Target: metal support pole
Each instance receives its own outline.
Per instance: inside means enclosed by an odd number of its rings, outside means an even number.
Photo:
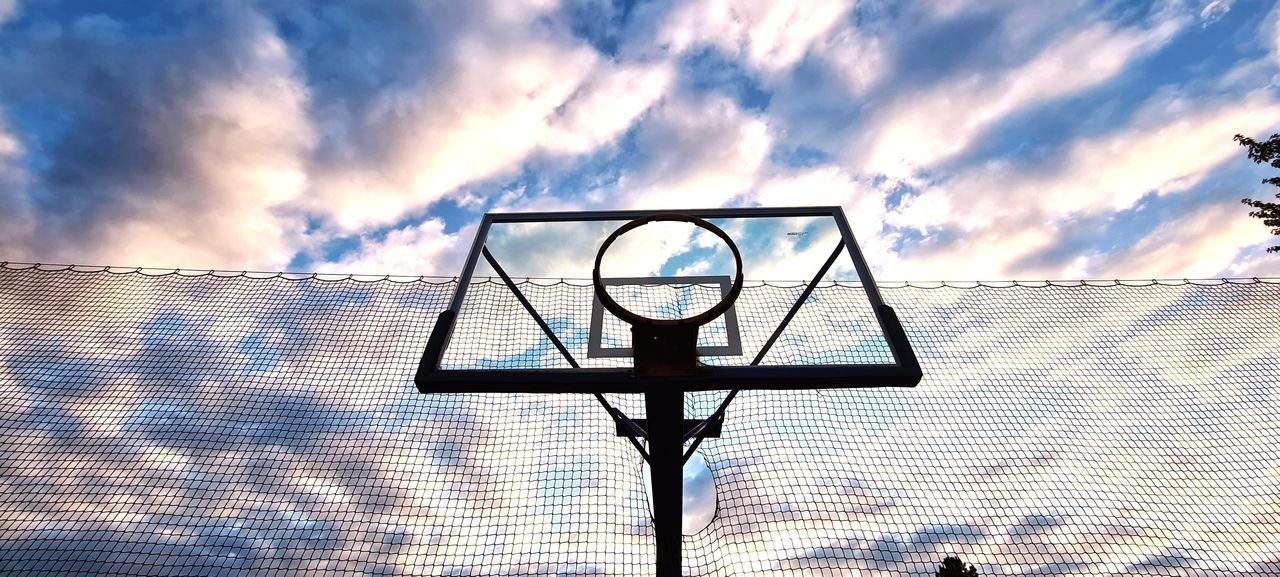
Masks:
[[[650,471],[653,491],[653,516],[656,545],[656,577],[682,577],[681,558],[682,533],[683,475],[683,393],[677,389],[646,392],[645,397],[648,429],[649,451],[651,459]]]

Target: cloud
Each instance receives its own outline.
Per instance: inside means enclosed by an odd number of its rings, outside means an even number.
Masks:
[[[1106,215],[1135,206],[1146,194],[1163,195],[1186,192],[1201,182],[1217,167],[1240,153],[1229,137],[1242,126],[1280,124],[1280,102],[1261,92],[1238,101],[1196,105],[1178,96],[1159,96],[1146,104],[1129,126],[1098,137],[1073,142],[1044,166],[1022,166],[1003,162],[987,164],[966,172],[907,199],[887,217],[891,224],[936,236],[947,232],[958,237],[944,241],[927,239],[903,255],[918,270],[929,270],[935,278],[1005,278],[1012,273],[1059,278],[1096,274],[1085,252],[1065,269],[1050,262],[1029,262],[1026,257],[1065,241],[1062,228],[1072,219],[1088,215]],[[1225,269],[1235,255],[1235,250],[1217,253],[1222,261],[1209,272]]]
[[[807,56],[783,74],[764,78],[771,95],[768,110],[788,146],[804,146],[837,157],[852,171],[871,174],[895,167],[902,177],[914,168],[906,159],[889,158],[888,165],[868,162],[872,146],[878,143],[883,147],[894,143],[877,141],[895,123],[920,122],[923,134],[909,136],[929,144],[934,128],[927,117],[940,109],[949,124],[939,127],[942,144],[959,139],[962,145],[973,139],[972,133],[987,129],[994,119],[979,119],[980,126],[967,126],[983,113],[990,94],[973,95],[968,103],[951,103],[948,99],[989,86],[1046,49],[1045,45],[1098,21],[1075,3],[969,2],[892,3],[861,1],[854,11],[814,41]]]
[[[445,233],[445,224],[441,219],[432,218],[415,225],[392,230],[381,240],[369,238],[362,239],[357,249],[335,262],[324,265],[323,269],[353,274],[384,274],[454,276],[460,271],[470,237],[474,235],[474,226],[452,234]]]
[[[593,192],[596,202],[638,208],[681,208],[721,206],[729,200],[750,190],[768,159],[772,138],[766,120],[744,111],[726,98],[715,96],[681,98],[668,97],[640,123],[637,140],[644,158],[637,168],[623,175],[614,190]]]
[[[0,115],[0,202],[5,208],[0,214],[0,247],[12,247],[32,243],[36,231],[32,204],[30,199],[24,192],[28,185],[29,174],[22,164],[24,152],[22,144],[15,135],[8,131]]]
[[[1075,94],[1114,78],[1135,59],[1163,45],[1178,31],[1179,22],[1168,19],[1148,29],[1119,28],[1109,23],[1096,23],[1063,33],[1033,58],[1013,68],[978,71],[962,75],[920,92],[895,98],[889,105],[875,112],[875,119],[846,152],[863,171],[901,177],[933,166],[966,150],[999,121],[1013,113],[1058,98]]]
[[[1280,5],[1271,10],[1265,18],[1260,26],[1259,36],[1269,50],[1276,63],[1280,65]]]
[[[705,0],[681,5],[668,15],[658,35],[658,42],[679,53],[699,45],[711,45],[731,56],[741,58],[756,70],[766,73],[779,72],[794,65],[806,55],[816,42],[836,26],[852,7],[852,3],[844,0],[796,1],[772,2],[768,0],[733,1],[729,0]]]
[[[653,167],[665,167],[670,158],[686,159],[688,155],[678,142],[660,141],[668,144],[652,147],[665,152],[647,171],[659,181],[650,188],[627,189],[633,177],[623,178],[619,189],[594,193],[609,198],[635,198],[638,193],[646,208],[699,207],[730,205],[767,206],[842,205],[864,252],[874,264],[897,259],[891,254],[896,235],[883,230],[887,190],[858,179],[834,165],[799,168],[775,167],[754,158],[740,171],[705,158],[695,159],[692,168],[663,171]],[[576,224],[497,224],[490,232],[488,244],[513,277],[588,278],[596,247],[620,222]],[[743,247],[744,267],[748,278],[782,280],[810,279],[836,244],[835,227],[822,227],[812,219],[778,219],[757,222],[751,230],[741,230],[742,222],[719,223]],[[689,225],[649,225],[621,237],[608,253],[603,270],[606,277],[654,275],[676,263],[684,274],[724,273],[723,269],[709,270],[712,264],[727,264],[728,251],[690,251],[693,246],[719,250],[720,242],[707,236],[691,237]],[[732,143],[735,131],[752,124],[751,117],[736,111],[709,123],[717,128],[710,132]],[[851,270],[851,262],[841,258],[834,269],[844,274]],[[802,240],[785,233],[815,228]],[[724,148],[697,145],[696,150]],[[697,130],[672,131],[687,135]],[[716,185],[730,184],[717,192]],[[705,245],[698,244],[699,239],[710,241]],[[575,207],[538,207],[556,209]]]
[[[813,167],[778,169],[760,181],[749,198],[760,206],[838,206],[842,207],[860,249],[876,270],[892,270],[898,258],[892,247],[898,236],[885,228],[888,192],[885,188],[856,177],[837,165],[822,165]],[[812,260],[787,257],[772,262],[771,278],[809,279],[816,270]],[[816,242],[812,249],[820,252],[819,264],[833,247]],[[786,246],[779,246],[776,253],[780,255],[790,252]],[[843,258],[837,262],[836,270],[850,263]]]
[[[4,123],[0,123],[0,160],[9,162],[21,156],[22,151],[22,147],[16,136],[8,132],[7,128]]]
[[[2,26],[9,21],[17,18],[19,14],[19,6],[17,0],[0,0],[0,26]]]
[[[1274,60],[1269,55],[1251,60],[1242,60],[1231,68],[1217,79],[1216,87],[1223,92],[1236,92],[1253,90],[1263,86],[1273,86],[1280,85],[1280,75],[1277,75],[1277,64],[1280,64],[1280,58]]]
[[[602,242],[623,223],[618,221],[571,222],[505,223],[493,225],[486,240],[486,245],[507,273],[514,277],[590,279],[592,275],[595,257]],[[612,246],[601,264],[601,272],[603,277],[631,277],[655,275],[672,256],[690,250],[698,229],[683,223],[653,223],[622,235]],[[481,264],[484,274],[491,274],[489,266]]]
[[[864,95],[885,78],[892,70],[889,52],[880,38],[862,33],[855,27],[841,27],[822,42],[815,47],[815,53],[820,56],[843,83],[850,94],[856,97]]]
[[[1275,120],[1275,103],[1253,78],[1270,75],[1280,52],[1280,10],[1217,0],[1100,9],[1080,3],[942,1],[903,7],[872,1],[771,2],[715,0],[604,6],[595,0],[454,2],[413,0],[319,6],[298,0],[171,5],[144,23],[126,11],[78,12],[29,3],[0,0],[0,186],[6,210],[0,217],[0,259],[265,269],[312,261],[376,272],[456,273],[459,228],[486,210],[703,207],[733,205],[836,204],[845,208],[871,261],[896,276],[1039,274],[1093,271],[1101,243],[1083,240],[1089,225],[1133,241],[1142,232],[1113,225],[1115,216],[1199,187],[1238,151],[1221,138]],[[1204,31],[1178,34],[1198,21],[1256,45],[1219,49]],[[1183,70],[1147,56],[1164,52],[1205,54]],[[1075,122],[1071,114],[1129,122],[1119,129]],[[1205,81],[1192,77],[1207,66],[1231,70]],[[1268,15],[1239,25],[1238,10]]]
[[[576,155],[590,152],[617,139],[665,92],[673,77],[669,63],[662,61],[619,62],[602,57],[590,47],[549,23],[552,5],[498,2],[469,5],[464,15],[448,9],[441,17],[452,26],[440,32],[451,41],[423,48],[433,52],[431,65],[421,70],[405,69],[388,71],[396,80],[360,99],[337,93],[326,104],[336,112],[331,142],[315,169],[314,195],[305,206],[345,233],[390,224],[473,182],[513,177],[524,163],[540,155]],[[427,6],[414,18],[435,18]],[[323,58],[328,52],[317,52],[308,58]],[[363,144],[359,149],[350,147],[352,141]]]
[[[28,154],[41,164],[20,196],[40,200],[38,235],[3,245],[7,259],[130,262],[159,266],[276,268],[332,239],[405,223],[437,200],[472,184],[509,178],[531,160],[588,154],[617,140],[667,91],[674,72],[665,60],[619,62],[604,58],[563,29],[552,2],[449,4],[398,3],[325,9],[285,0],[265,5],[261,14],[235,4],[175,9],[176,28],[135,35],[136,22],[91,14],[25,31],[8,39],[15,49],[0,70],[7,85],[30,85],[50,103],[46,116],[71,118],[67,129],[44,130]],[[9,237],[25,221],[10,213]],[[200,215],[195,224],[179,222],[174,215]]]
[[[611,141],[630,127],[634,121],[664,94],[672,81],[672,71],[666,63],[642,63],[630,65],[611,65],[598,68],[570,99],[561,105],[560,112],[550,121],[550,134],[546,135],[545,149],[551,152],[566,154],[580,154],[589,152]]]
[[[29,152],[47,167],[31,177],[20,194],[32,209],[31,221],[36,231],[22,240],[5,239],[4,252],[11,259],[145,264],[151,266],[280,267],[289,260],[303,223],[277,211],[306,186],[305,160],[313,138],[306,114],[307,90],[296,74],[286,46],[275,34],[273,26],[258,14],[229,5],[223,10],[212,10],[205,26],[162,31],[152,35],[119,35],[125,25],[101,14],[82,17],[63,30],[54,42],[34,42],[10,53],[2,69],[7,82],[22,82],[29,87],[28,98],[41,101],[48,115],[65,117],[69,126],[60,133],[35,134]]]
[[[1204,3],[1199,15],[1203,26],[1207,26],[1219,20],[1228,13],[1234,4],[1234,0],[1210,0]]]
[[[1021,218],[1031,211],[1051,218],[1123,210],[1132,207],[1148,193],[1167,194],[1187,191],[1223,162],[1238,155],[1238,148],[1230,137],[1242,126],[1280,124],[1280,102],[1265,93],[1256,93],[1238,101],[1198,104],[1175,95],[1159,95],[1146,104],[1130,125],[1110,133],[1069,143],[1067,148],[1038,167],[1023,166],[996,161],[961,174],[904,203],[896,225],[922,227],[941,224],[955,224],[966,230],[989,225],[1002,217]]]
[[[1277,260],[1274,253],[1265,253],[1265,246],[1275,245],[1273,236],[1272,242],[1259,244],[1244,250],[1239,254],[1234,262],[1226,269],[1225,276],[1232,277],[1240,277],[1273,278],[1280,276],[1277,272]],[[1259,226],[1259,221],[1254,221],[1254,227]]]
[[[571,97],[596,65],[596,57],[588,49],[562,50],[551,44],[493,43],[474,38],[460,42],[455,58],[445,69],[404,88],[387,90],[379,94],[367,109],[356,111],[355,125],[375,139],[377,155],[363,155],[328,167],[319,166],[316,193],[308,208],[329,217],[338,228],[347,231],[393,222],[411,210],[422,208],[467,182],[514,172],[549,130],[546,118]]]
[[[1096,256],[1096,262],[1091,263],[1091,275],[1100,278],[1212,278],[1244,272],[1236,270],[1230,265],[1243,248],[1254,248],[1261,253],[1268,237],[1267,230],[1258,221],[1247,216],[1247,210],[1237,202],[1229,201],[1204,206],[1179,218],[1166,222],[1131,246],[1117,252]]]

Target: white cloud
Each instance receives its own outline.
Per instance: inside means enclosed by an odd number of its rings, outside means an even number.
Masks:
[[[1178,98],[1158,101],[1141,112],[1138,124],[1109,135],[1076,143],[1065,154],[1059,187],[1039,187],[1047,201],[1043,205],[1053,215],[1131,208],[1146,193],[1168,194],[1182,192],[1202,181],[1216,166],[1239,155],[1239,148],[1230,137],[1243,126],[1273,126],[1280,122],[1280,102],[1265,93],[1257,93],[1231,102],[1205,105]],[[1013,184],[1033,188],[1035,183],[1025,181]]]
[[[1235,102],[1219,103],[1194,110],[1191,103],[1179,98],[1156,97],[1131,125],[1106,135],[1074,143],[1047,167],[1032,167],[995,163],[973,169],[908,199],[886,218],[894,225],[931,232],[950,230],[962,235],[940,247],[927,241],[915,252],[904,255],[917,270],[928,271],[929,278],[1064,278],[1095,275],[1097,267],[1082,259],[1065,265],[1025,263],[1019,260],[1062,241],[1060,226],[1079,216],[1104,215],[1132,207],[1149,192],[1161,195],[1183,192],[1203,181],[1217,166],[1240,153],[1230,136],[1242,126],[1280,124],[1280,102],[1261,92]],[[1178,261],[1201,268],[1224,269],[1235,255],[1235,251],[1215,252],[1221,260],[1215,268],[1198,261]],[[1197,271],[1188,270],[1175,276],[1191,275]],[[1008,267],[1020,262],[1017,271]]]
[[[661,106],[654,109],[640,126],[639,143],[648,159],[635,171],[624,175],[614,190],[593,192],[597,202],[614,206],[622,205],[634,208],[681,208],[721,206],[732,198],[750,190],[767,161],[772,138],[765,121],[744,111],[727,99],[718,96],[694,100],[667,98]]]
[[[787,1],[752,0],[704,0],[683,5],[670,14],[660,31],[658,41],[680,52],[701,44],[711,45],[732,56],[741,58],[754,68],[767,73],[775,72],[791,67],[805,56],[814,44],[839,23],[852,7],[852,3],[845,0]]]
[[[366,101],[340,94],[333,99],[330,151],[314,167],[313,194],[302,207],[325,218],[338,235],[393,223],[451,194],[474,194],[458,191],[461,186],[511,177],[531,158],[556,159],[593,152],[624,134],[667,90],[673,79],[672,65],[664,60],[617,61],[605,58],[555,23],[555,2],[498,2],[469,4],[465,10],[449,11],[438,17],[428,5],[408,8],[434,21],[446,19],[447,38],[428,47],[433,62],[424,69],[394,69],[398,83],[377,87]]]
[[[815,48],[815,52],[823,57],[837,76],[841,79],[852,95],[861,96],[884,79],[891,69],[890,56],[879,38],[860,33],[856,27],[848,26],[840,29]]]
[[[474,234],[475,226],[471,225],[452,235],[445,232],[445,224],[442,220],[433,218],[416,225],[397,229],[390,232],[380,241],[365,239],[355,251],[335,262],[324,265],[324,269],[342,273],[380,275],[378,274],[454,276],[461,271],[467,245]]]
[[[1237,202],[1230,201],[1202,207],[1182,217],[1162,224],[1154,231],[1124,250],[1098,257],[1098,262],[1091,267],[1093,276],[1100,278],[1212,278],[1245,272],[1234,269],[1233,261],[1242,249],[1251,249],[1261,253],[1269,235],[1267,230],[1258,220],[1248,217],[1246,208]],[[1278,268],[1273,266],[1272,275]]]
[[[900,7],[893,2],[879,2],[875,9],[886,12],[906,10],[908,21],[930,25],[946,22],[994,16],[998,17],[999,34],[1013,47],[1026,47],[1028,42],[1034,42],[1055,30],[1060,30],[1064,22],[1076,21],[1087,14],[1088,1],[1072,0],[1047,3],[1030,3],[1019,0],[929,0]],[[864,7],[870,2],[863,0]]]
[[[1184,191],[1198,183],[1223,162],[1238,155],[1239,149],[1230,138],[1241,126],[1274,125],[1280,122],[1280,101],[1259,92],[1237,102],[1222,102],[1195,109],[1193,103],[1178,97],[1158,97],[1146,105],[1130,126],[1095,138],[1079,140],[1053,159],[1051,167],[1033,168],[995,162],[967,172],[905,202],[895,218],[895,224],[920,228],[937,225],[957,225],[966,230],[985,227],[1003,218],[1023,219],[1033,214],[1040,218],[1060,218],[1074,215],[1103,213],[1131,208],[1147,193],[1168,194]]]
[[[0,123],[0,160],[9,161],[21,156],[22,146],[15,136],[9,133],[5,124]]]
[[[1227,269],[1225,275],[1229,277],[1237,277],[1280,278],[1280,259],[1273,253],[1267,253],[1266,248],[1277,244],[1273,235],[1269,241],[1245,248],[1233,263]],[[1254,220],[1254,227],[1261,226],[1260,221]]]
[[[356,123],[380,142],[381,154],[317,168],[316,194],[308,208],[329,216],[339,229],[347,232],[396,221],[408,211],[420,209],[465,184],[515,173],[523,162],[536,153],[577,154],[590,151],[620,136],[665,90],[672,74],[663,63],[618,64],[601,58],[588,47],[533,38],[500,38],[477,32],[458,42],[444,69],[404,89],[384,91]]]
[[[607,221],[579,222],[509,223],[494,224],[489,230],[485,244],[507,273],[514,277],[591,279],[596,253],[606,237],[615,231],[623,222]],[[635,277],[656,275],[672,256],[688,251],[707,234],[689,224],[659,222],[640,227],[619,237],[606,254],[601,266],[602,277]],[[487,264],[481,263],[478,274],[493,275]]]
[[[1259,37],[1265,43],[1276,63],[1280,65],[1280,5],[1277,5],[1264,19],[1260,27]]]
[[[620,222],[570,222],[498,223],[489,228],[486,245],[505,272],[514,279],[535,278],[590,279],[597,250],[605,237],[614,231]],[[446,233],[443,220],[431,219],[417,225],[394,230],[381,239],[364,238],[357,249],[339,260],[321,265],[320,270],[342,273],[372,275],[422,275],[453,276],[461,273],[467,250],[478,228],[475,222],[452,234]],[[634,277],[654,275],[674,256],[694,249],[711,236],[691,225],[681,223],[655,223],[624,234],[611,248],[601,266],[604,277]],[[482,256],[474,273],[479,277],[496,276],[494,270]],[[732,261],[726,254],[716,256],[712,264],[731,266]]]
[[[855,176],[837,165],[821,165],[812,167],[779,169],[761,180],[750,198],[762,206],[838,206],[842,207],[853,231],[860,239],[869,240],[878,236],[885,223],[887,190]]]
[[[257,22],[241,39],[246,48],[238,64],[246,75],[200,85],[177,110],[164,111],[156,120],[155,129],[174,132],[166,135],[184,143],[189,153],[178,160],[190,171],[189,182],[152,182],[158,188],[198,186],[207,191],[208,211],[199,211],[200,225],[188,229],[174,219],[196,208],[163,193],[134,208],[137,217],[114,224],[104,243],[111,251],[103,260],[154,265],[181,264],[209,264],[221,266],[281,267],[289,260],[294,248],[289,238],[298,232],[289,229],[301,222],[280,219],[273,210],[301,193],[306,184],[305,159],[311,143],[311,133],[305,110],[306,90],[296,78],[283,43],[270,32],[265,22]],[[135,182],[125,186],[146,186]]]
[[[1057,229],[1049,223],[1034,223],[1041,226],[1028,226],[1024,223],[1009,222],[971,232],[942,244],[931,242],[916,250],[903,255],[906,264],[892,263],[884,277],[889,278],[926,280],[981,280],[1067,278],[1078,278],[1080,274],[1060,274],[1056,266],[1037,266],[1025,263],[1015,271],[1011,268],[1012,263],[1029,254],[1049,248],[1059,235]]]
[[[589,152],[617,137],[631,126],[633,122],[665,93],[672,81],[672,70],[666,62],[653,64],[609,65],[598,67],[573,96],[562,105],[563,110],[550,121],[550,133],[545,135],[544,147],[549,151],[568,154]]]
[[[841,206],[861,251],[875,271],[894,270],[898,258],[892,248],[897,236],[885,230],[887,191],[855,177],[834,164],[814,167],[783,169],[762,179],[750,198],[762,206]],[[786,279],[809,279],[816,270],[812,258],[777,258],[772,264],[769,278]],[[834,245],[834,236],[832,243],[816,242],[814,248],[819,254],[817,263],[821,263]],[[778,249],[780,257],[789,250],[781,245]],[[848,263],[843,259],[838,262],[837,270]]]
[[[329,216],[341,230],[350,231],[395,221],[408,210],[423,207],[463,184],[513,170],[536,146],[540,135],[546,132],[546,118],[574,93],[596,63],[596,57],[587,49],[563,50],[552,44],[495,43],[484,37],[463,39],[446,69],[407,88],[383,91],[358,123],[380,140],[381,154],[330,167],[317,167],[316,196],[310,200],[310,209]]]
[[[1277,75],[1277,66],[1280,62],[1280,58],[1273,59],[1269,56],[1248,60],[1241,60],[1219,77],[1215,83],[1215,88],[1221,92],[1245,92],[1264,87],[1280,85],[1280,75]]]
[[[875,112],[876,121],[864,131],[867,136],[856,140],[847,153],[867,172],[901,177],[944,160],[964,151],[997,122],[1014,112],[1061,97],[1077,93],[1113,78],[1135,59],[1166,43],[1178,30],[1178,21],[1168,20],[1150,29],[1141,30],[1117,28],[1107,23],[1097,23],[1065,33],[1030,60],[1015,68],[971,73],[916,94],[897,99],[887,109]]]
[[[274,26],[256,13],[232,8],[219,23],[226,29],[191,32],[155,41],[160,48],[149,53],[126,41],[99,37],[99,25],[77,40],[94,53],[93,66],[86,67],[81,53],[62,67],[48,89],[82,117],[68,141],[47,147],[52,165],[22,196],[40,190],[40,207],[30,219],[40,232],[24,240],[4,239],[6,258],[52,262],[127,263],[164,267],[279,268],[291,259],[304,223],[282,211],[282,205],[301,194],[306,185],[305,163],[314,139],[306,112],[309,97]],[[25,64],[37,68],[59,64],[63,51],[38,52]],[[60,82],[79,87],[70,96],[57,92]]]
[[[32,178],[66,182],[64,205],[86,205],[87,209],[50,211],[51,228],[68,230],[13,247],[20,222],[4,227],[5,256],[49,261],[128,262],[159,266],[280,267],[302,247],[314,253],[321,243],[396,222],[449,194],[468,194],[459,187],[517,173],[529,159],[588,154],[620,137],[667,91],[674,72],[667,60],[617,62],[605,58],[558,26],[555,1],[497,2],[456,8],[416,3],[321,15],[308,6],[285,3],[271,6],[302,31],[286,47],[266,18],[235,6],[185,27],[142,38],[126,34],[133,25],[96,14],[55,29],[77,41],[33,43],[12,59],[0,64],[7,82],[34,82],[77,122],[62,142],[41,142],[40,154],[56,156]],[[389,38],[367,37],[367,32],[415,17],[446,21],[434,43],[409,43],[423,55],[404,55],[403,35],[416,35],[418,29],[388,29]],[[334,27],[352,36],[341,73],[329,69]],[[146,41],[166,50],[141,50]],[[91,152],[114,151],[110,158]],[[196,213],[201,225],[188,225]]]
[[[445,12],[438,5],[404,4],[384,18],[426,14],[448,21],[446,40],[421,45],[422,59],[382,66],[388,44],[362,43],[353,62],[376,68],[349,87],[332,88],[310,40],[286,47],[267,18],[244,10],[200,33],[217,48],[202,56],[185,36],[153,52],[139,50],[128,24],[101,15],[72,19],[59,32],[117,55],[98,63],[122,88],[123,108],[80,76],[47,93],[96,103],[67,117],[107,119],[106,110],[137,108],[128,121],[74,126],[83,135],[130,124],[111,139],[86,138],[80,161],[121,142],[134,143],[132,165],[72,167],[54,143],[23,140],[0,126],[0,182],[8,211],[0,237],[7,258],[277,269],[303,246],[313,254],[324,241],[398,223],[450,195],[468,208],[547,209],[832,204],[844,206],[872,262],[915,277],[914,257],[930,270],[983,271],[983,276],[1001,276],[1012,261],[1054,244],[1072,219],[1132,208],[1145,194],[1172,194],[1190,189],[1237,151],[1228,135],[1277,119],[1275,101],[1264,94],[1204,107],[1182,98],[1157,97],[1124,129],[1066,145],[1052,164],[1025,166],[998,161],[950,175],[932,171],[972,147],[1012,115],[1118,78],[1136,61],[1167,43],[1199,11],[1205,19],[1217,18],[1231,2],[1204,2],[1136,16],[1148,23],[1131,27],[1078,19],[1080,7],[948,1],[915,7],[887,19],[903,29],[903,41],[884,33],[877,6],[863,6],[854,25],[849,2],[785,3],[709,0],[679,5],[660,19],[657,37],[670,45],[666,53],[621,50],[622,57],[608,58],[569,32],[554,1],[484,3]],[[960,16],[995,26],[991,39],[956,66],[984,62],[979,69],[943,71],[941,84],[892,95],[897,49]],[[745,110],[724,96],[672,91],[678,71],[671,53],[710,46],[744,62],[775,95],[769,113]],[[381,241],[367,236],[355,253],[333,265],[451,274],[457,267],[441,265],[465,247],[430,222],[395,229]],[[541,190],[487,197],[529,166],[550,174],[613,144],[635,126],[636,155],[620,155],[597,182],[617,183],[585,191],[554,190],[554,173]],[[41,148],[62,180],[73,169],[84,184],[57,193],[102,212],[85,218],[37,211],[28,192],[54,172],[27,167],[22,142]],[[892,249],[898,236],[884,224],[967,235],[946,247],[924,244],[913,257],[897,258]],[[837,152],[846,163],[794,168],[774,165],[769,153],[779,138],[789,145]],[[871,119],[860,142],[814,143],[786,116],[793,114],[847,136],[849,119]],[[872,185],[877,174],[893,175],[926,191],[886,215],[887,185]],[[1280,54],[1280,8],[1262,22],[1261,39]],[[1223,93],[1244,89],[1243,69],[1222,79]],[[833,75],[808,84],[785,73],[811,55],[797,73]],[[0,22],[16,13],[17,2],[0,0]],[[299,4],[288,19],[322,18]],[[176,214],[201,215],[196,225],[176,226]],[[838,123],[813,109],[849,112]],[[351,26],[352,13],[333,18],[335,27]],[[829,93],[808,100],[802,92],[811,87]],[[1088,271],[1087,259],[1070,264],[1072,271]],[[169,81],[149,81],[183,69]],[[378,249],[401,255],[379,259]],[[635,33],[632,21],[618,35]]]

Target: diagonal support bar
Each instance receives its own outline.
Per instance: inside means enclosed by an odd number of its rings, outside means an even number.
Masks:
[[[704,436],[708,438],[718,438],[721,433],[723,423],[722,419],[713,421],[704,431]],[[702,419],[684,419],[684,425],[683,429],[686,433],[702,423]],[[616,428],[616,436],[625,437],[634,435],[634,433],[620,424]],[[648,427],[648,419],[634,419],[633,421],[647,433]]]
[[[548,338],[573,368],[580,368],[578,364],[571,354],[515,284],[485,245],[481,250],[483,256],[526,310],[536,322]],[[640,443],[636,437],[644,437],[644,430],[632,420],[613,407],[598,391],[594,396],[614,420],[616,425],[623,427],[632,432],[632,436],[628,438],[646,461],[651,461],[650,455]]]
[[[482,248],[483,256],[526,310],[536,322],[544,333],[573,368],[580,368],[577,362],[541,316],[518,288],[492,255],[486,246]]]
[[[762,360],[802,306],[845,248],[843,241],[841,241],[797,299],[781,322],[769,338],[751,363],[752,366],[758,365]]]
[[[604,398],[603,394],[597,392],[593,395],[606,411],[613,419],[618,430],[627,430],[631,434],[619,436],[626,436],[645,461],[652,464],[652,457],[638,439],[647,437],[646,429],[642,428],[635,420],[631,419],[619,410],[615,408]]]
[[[846,247],[842,239],[792,306],[781,322],[763,346],[751,363],[753,367],[760,363],[819,283]],[[684,453],[684,460],[688,460],[706,436],[704,432],[712,421],[722,421],[725,412],[732,401],[742,389],[732,389],[717,409],[707,420],[687,432],[684,436],[685,442],[693,438],[693,443]]]

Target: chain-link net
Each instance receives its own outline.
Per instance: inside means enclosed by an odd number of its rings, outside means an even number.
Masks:
[[[0,277],[0,574],[652,575],[653,545],[638,456],[590,395],[420,395],[410,381],[432,325],[454,290],[452,282],[334,280],[9,268]],[[945,555],[960,556],[985,575],[1251,575],[1280,573],[1280,286],[1273,281],[1131,286],[885,287],[883,296],[897,309],[926,373],[919,388],[742,393],[728,411],[722,435],[699,448],[714,474],[719,510],[709,528],[683,541],[687,575],[932,575]],[[565,291],[587,290],[569,283],[519,285],[534,301],[563,302]],[[799,288],[748,288],[752,293],[784,310]],[[689,417],[713,411],[723,393],[688,395]],[[634,396],[608,395],[624,411],[642,418],[642,401]]]

